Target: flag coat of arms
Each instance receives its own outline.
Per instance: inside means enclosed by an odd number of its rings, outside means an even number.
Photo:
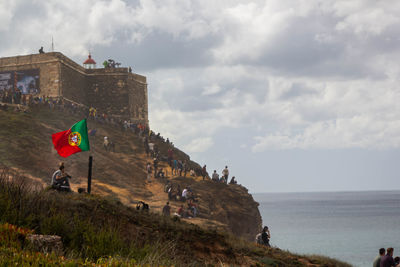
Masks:
[[[57,151],[59,155],[63,157],[67,157],[71,155],[83,151],[87,151],[91,149],[89,143],[87,126],[86,119],[83,120],[76,123],[68,130],[52,134],[52,140],[54,147]]]

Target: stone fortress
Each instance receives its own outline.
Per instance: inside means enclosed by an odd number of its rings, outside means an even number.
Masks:
[[[130,72],[130,69],[121,67],[96,68],[96,62],[89,56],[82,66],[78,64],[59,52],[48,52],[50,53],[35,54],[0,58],[0,92],[7,90],[11,92],[18,89],[23,94],[27,94],[54,97],[61,97],[66,100],[87,106],[96,108],[99,113],[105,113],[110,116],[121,119],[148,125],[148,98],[146,77]]]

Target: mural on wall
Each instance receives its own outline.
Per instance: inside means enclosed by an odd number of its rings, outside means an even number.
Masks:
[[[2,91],[9,90],[13,91],[15,90],[19,91],[23,94],[36,94],[40,93],[40,89],[39,82],[40,80],[39,69],[30,69],[28,70],[21,70],[4,72],[0,72],[0,92]]]
[[[0,72],[0,92],[3,91],[13,90],[14,86],[14,76],[12,72]]]

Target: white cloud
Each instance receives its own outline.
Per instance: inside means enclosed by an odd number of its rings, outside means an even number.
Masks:
[[[351,31],[358,35],[365,34],[379,35],[390,26],[397,24],[399,20],[398,16],[393,15],[380,8],[370,8],[366,9],[362,9],[357,12],[348,15],[341,21],[335,26],[338,31]]]
[[[197,138],[193,140],[188,144],[184,146],[184,150],[191,153],[196,153],[205,152],[214,144],[212,138],[210,137],[206,137],[202,138]]]
[[[14,11],[17,3],[15,2],[17,1],[9,0],[1,0],[0,3],[0,32],[3,31],[7,30],[10,26],[11,21],[14,15]]]
[[[254,141],[253,151],[299,148],[303,149],[360,147],[381,149],[398,146],[400,133],[397,119],[400,115],[399,100],[400,51],[398,47],[400,3],[390,1],[286,0],[254,1],[201,1],[151,0],[131,2],[121,0],[99,1],[4,1],[0,1],[0,30],[7,41],[0,44],[2,55],[11,55],[34,52],[46,42],[50,47],[51,35],[55,40],[57,50],[73,57],[84,56],[94,47],[112,47],[122,43],[138,54],[151,48],[139,46],[143,43],[169,40],[155,48],[162,50],[148,52],[149,57],[133,64],[139,66],[150,61],[155,62],[144,75],[148,76],[150,104],[150,124],[165,135],[180,142],[184,146],[196,147],[210,142],[223,129],[247,129],[246,138]],[[158,54],[173,62],[183,51],[173,49],[178,45],[195,47],[196,51],[189,50],[188,57],[200,54],[199,61],[189,67],[178,64],[162,68],[158,65]],[[201,61],[202,56],[212,55],[209,61]],[[123,59],[130,55],[117,51]],[[27,5],[33,10],[25,10]]]
[[[202,93],[202,95],[213,95],[221,91],[221,89],[219,85],[217,84],[213,84],[209,86],[207,86],[205,87]]]

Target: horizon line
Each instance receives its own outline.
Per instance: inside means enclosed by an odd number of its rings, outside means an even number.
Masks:
[[[400,190],[400,189],[382,190],[374,190],[371,189],[367,190],[342,190],[334,191],[330,190],[322,191],[284,191],[264,192],[248,192],[251,194],[281,194],[300,193],[352,193],[371,192],[399,192]]]

